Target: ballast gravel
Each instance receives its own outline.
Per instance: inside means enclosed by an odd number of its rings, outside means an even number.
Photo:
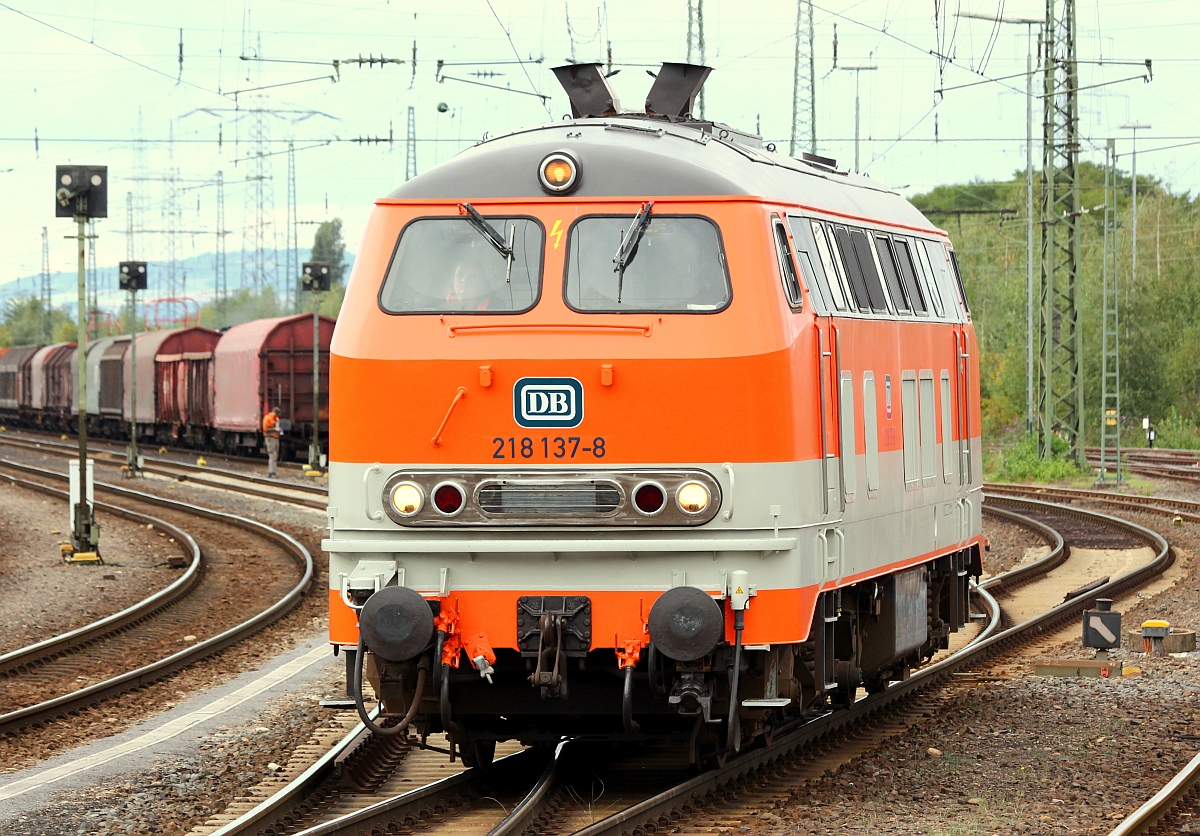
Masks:
[[[908,730],[827,775],[794,787],[785,801],[746,820],[712,828],[723,836],[782,836],[786,834],[1074,834],[1105,833],[1152,794],[1200,748],[1200,652],[1181,657],[1149,657],[1127,647],[1112,653],[1114,664],[1138,669],[1138,674],[1099,680],[1033,676],[1033,662],[1009,665]],[[0,823],[0,831],[17,836],[40,834],[181,834],[223,808],[243,788],[260,780],[330,718],[310,690],[275,696],[255,719],[212,735],[192,754],[165,761],[144,772],[101,778],[92,789],[63,795],[53,806]],[[1151,617],[1165,617],[1177,626],[1200,628],[1200,579],[1193,562],[1200,549],[1200,525],[1171,525],[1169,519],[1144,513],[1136,521],[1162,532],[1173,543],[1186,571],[1175,586],[1145,601],[1135,595],[1118,603],[1128,629]],[[224,501],[241,512],[293,531],[314,549],[324,525],[304,509],[239,497]],[[1021,562],[1041,541],[1012,525],[984,520],[991,547],[984,564],[992,575]],[[324,600],[311,595],[303,610],[271,630],[260,650],[278,651],[318,632]],[[1044,658],[1091,658],[1066,631],[1042,652]],[[166,489],[173,495],[220,507],[216,492],[180,484]],[[1161,483],[1152,492],[1185,496],[1176,484]],[[247,662],[235,652],[217,660],[231,668]],[[321,685],[325,693],[335,693],[342,683],[336,675]],[[227,675],[213,669],[214,680]]]

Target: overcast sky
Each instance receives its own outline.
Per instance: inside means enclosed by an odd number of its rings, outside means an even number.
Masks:
[[[626,109],[641,109],[651,81],[645,68],[687,59],[687,0],[441,0],[204,0],[0,0],[0,239],[4,244],[0,284],[41,270],[41,227],[49,226],[51,270],[75,269],[71,221],[53,218],[53,176],[56,163],[104,164],[110,168],[109,219],[98,224],[98,260],[102,269],[126,257],[126,193],[144,191],[147,228],[163,229],[164,176],[178,168],[180,258],[214,249],[216,172],[224,172],[227,250],[241,250],[255,165],[249,160],[254,107],[279,111],[267,119],[277,242],[283,247],[287,190],[286,140],[294,141],[299,220],[307,223],[342,217],[349,249],[355,250],[372,201],[404,181],[407,110],[414,107],[419,171],[426,170],[482,137],[561,118],[570,108],[549,68],[573,60],[611,60],[622,72],[611,80]],[[854,160],[855,79],[861,82],[861,167],[871,176],[910,195],[944,184],[1007,177],[1025,166],[1025,78],[1028,27],[955,17],[955,12],[1041,18],[1046,6],[1026,0],[819,0],[814,4],[818,150],[848,167]],[[1115,136],[1127,170],[1133,132],[1119,126],[1139,121],[1137,167],[1182,192],[1200,192],[1200,57],[1200,3],[1177,0],[1077,0],[1080,75],[1083,158],[1102,163],[1105,138]],[[790,135],[796,4],[790,0],[704,0],[706,63],[715,68],[705,88],[705,117],[762,134],[785,150]],[[141,235],[134,256],[152,261],[165,257],[166,235]],[[405,63],[358,67],[345,59],[382,55]],[[298,237],[305,258],[315,226],[302,225]],[[355,138],[387,138],[391,131],[396,143],[355,144]],[[1040,137],[1041,100],[1034,107],[1034,137]],[[1143,83],[1145,58],[1153,60],[1153,82]],[[332,81],[334,58],[343,61],[338,81]],[[137,182],[139,136],[144,179]],[[241,279],[230,267],[230,288]]]

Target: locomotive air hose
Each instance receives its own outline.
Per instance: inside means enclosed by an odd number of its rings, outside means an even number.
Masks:
[[[730,694],[730,703],[727,734],[727,751],[731,753],[738,751],[735,747],[735,739],[736,733],[739,729],[738,710],[738,695],[740,672],[740,665],[742,650],[742,633],[744,626],[744,610],[735,610],[734,615],[735,637],[735,652],[731,679]]]
[[[365,707],[363,692],[363,673],[365,650],[364,642],[360,631],[352,688],[357,711],[363,724],[374,733],[384,735],[396,735],[405,731],[414,718],[423,695],[428,667],[422,663],[418,664],[414,695],[407,712],[397,726],[381,727],[371,719]]]

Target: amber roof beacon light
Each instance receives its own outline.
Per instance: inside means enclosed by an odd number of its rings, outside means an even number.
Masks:
[[[569,152],[559,151],[547,155],[542,161],[539,168],[539,179],[543,189],[552,194],[565,194],[573,190],[579,182],[579,163]]]

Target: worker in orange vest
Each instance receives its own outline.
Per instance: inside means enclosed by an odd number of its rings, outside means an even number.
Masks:
[[[268,478],[278,478],[277,471],[277,464],[280,447],[280,438],[281,430],[279,416],[276,407],[271,407],[263,418],[262,427],[268,459]]]

